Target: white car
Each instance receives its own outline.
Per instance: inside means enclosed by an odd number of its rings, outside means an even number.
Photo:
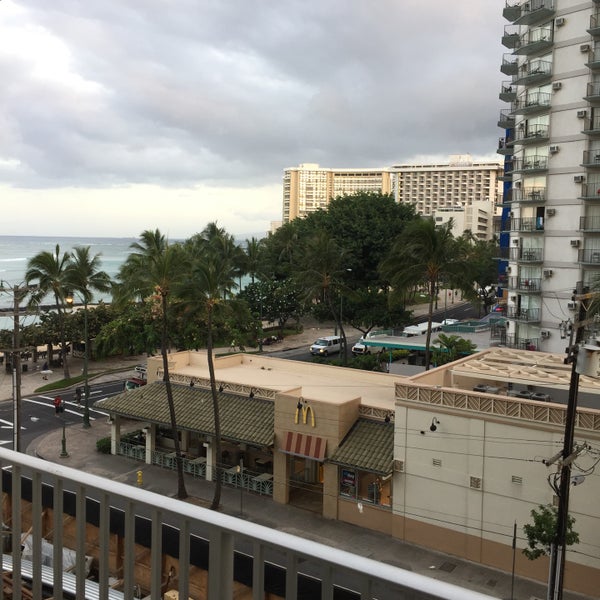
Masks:
[[[363,338],[360,338],[353,346],[351,350],[352,354],[356,356],[357,355],[361,355],[370,354],[370,348],[363,343],[364,342]]]
[[[452,325],[456,324],[460,322],[459,319],[449,318],[445,319],[444,319],[441,324],[444,325]]]

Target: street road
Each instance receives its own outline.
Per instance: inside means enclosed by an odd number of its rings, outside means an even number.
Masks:
[[[21,434],[20,445],[21,451],[25,452],[29,444],[38,437],[63,426],[63,421],[66,427],[83,423],[84,403],[76,404],[74,389],[67,391],[54,393],[37,394],[22,398],[21,403]],[[97,400],[115,395],[123,391],[124,380],[116,380],[90,386],[89,406],[90,410],[90,421],[109,417],[107,413],[93,409],[92,404]],[[0,445],[13,448],[13,404],[12,400],[0,402]],[[55,413],[53,401],[57,393],[64,399],[65,411],[58,416]]]

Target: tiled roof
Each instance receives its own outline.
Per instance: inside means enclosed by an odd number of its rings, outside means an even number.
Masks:
[[[329,462],[362,470],[386,475],[392,472],[394,428],[394,424],[364,419],[359,419],[348,433],[338,448],[330,458]]]
[[[254,444],[260,446],[272,446],[274,438],[274,409],[272,401],[233,394],[219,393],[221,436],[226,439]],[[156,382],[95,403],[95,408],[129,418],[164,425],[170,425],[170,420],[165,383]],[[210,389],[172,384],[176,420],[179,428],[214,435],[214,427],[212,398]]]

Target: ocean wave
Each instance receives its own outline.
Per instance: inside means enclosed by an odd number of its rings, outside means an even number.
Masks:
[[[0,263],[3,262],[22,262],[28,260],[28,258],[26,257],[20,257],[16,258],[0,258]]]

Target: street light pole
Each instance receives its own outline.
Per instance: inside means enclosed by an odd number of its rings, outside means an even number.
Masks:
[[[69,457],[69,455],[67,451],[66,442],[66,422],[64,417],[65,416],[61,417],[62,423],[62,430],[61,449],[60,458],[65,458]]]
[[[88,370],[89,349],[88,330],[88,319],[87,300],[84,298],[84,358],[84,404],[83,427],[86,428],[91,428],[89,409],[89,393]]]

